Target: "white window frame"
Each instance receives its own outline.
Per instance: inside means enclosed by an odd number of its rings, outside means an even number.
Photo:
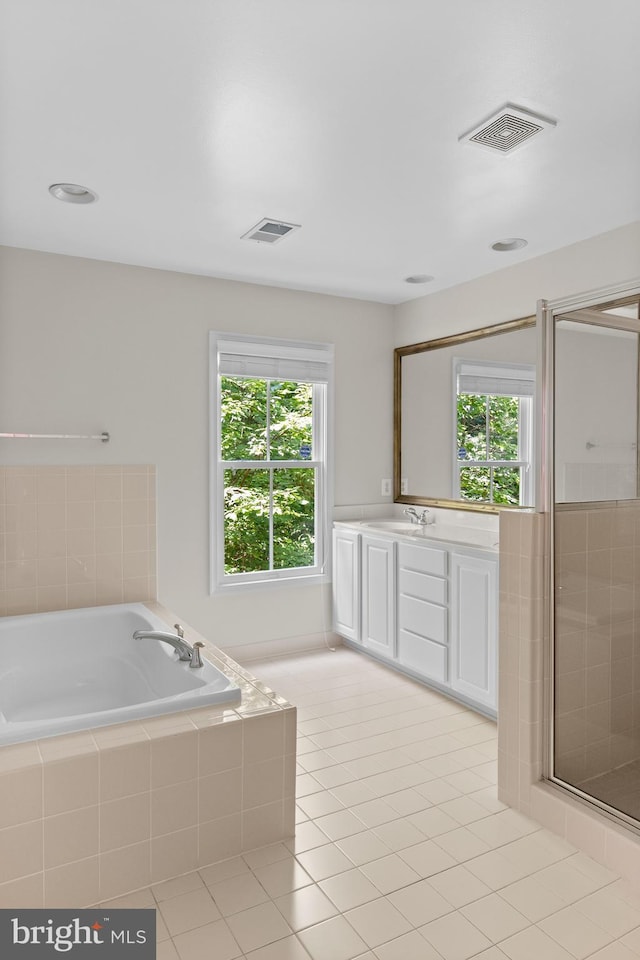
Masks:
[[[520,506],[533,506],[534,488],[533,460],[534,452],[534,427],[536,370],[535,365],[470,359],[453,357],[453,390],[453,444],[452,495],[454,499],[462,499],[460,489],[460,470],[466,466],[486,467],[492,469],[504,467],[511,468],[520,468]],[[477,395],[496,396],[518,396],[517,392],[510,392],[509,383],[524,381],[531,384],[531,396],[519,396],[518,460],[461,461],[458,457],[458,391],[459,377],[463,372],[472,375],[474,370],[478,376],[492,379],[500,385],[486,394],[479,390]]]
[[[210,339],[210,593],[233,592],[251,587],[271,587],[278,585],[326,583],[330,578],[330,507],[333,491],[332,457],[333,449],[333,383],[334,345],[216,332],[211,331]],[[313,383],[312,403],[313,415],[313,460],[280,460],[250,461],[250,469],[313,469],[315,478],[315,564],[309,567],[264,570],[238,574],[226,574],[224,568],[224,470],[246,467],[247,461],[221,461],[221,406],[220,383],[221,375],[250,377],[255,379],[304,381]],[[221,356],[237,355],[239,372],[220,373]],[[265,375],[264,366],[281,371],[271,376]],[[271,514],[270,535],[274,518]]]

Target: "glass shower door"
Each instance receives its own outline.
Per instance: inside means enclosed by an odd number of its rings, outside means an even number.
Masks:
[[[553,778],[620,814],[640,821],[640,587],[640,500],[638,496],[638,375],[640,326],[637,303],[575,311],[556,319],[554,334],[554,473],[555,501],[553,509],[554,562]]]

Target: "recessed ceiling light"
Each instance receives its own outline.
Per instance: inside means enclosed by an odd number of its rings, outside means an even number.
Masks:
[[[97,199],[97,195],[92,191],[82,185],[70,183],[56,183],[49,186],[49,191],[52,196],[59,200],[70,203],[85,204],[93,202]]]
[[[433,276],[424,274],[419,274],[415,275],[412,275],[405,278],[405,282],[413,284],[422,284],[431,282],[435,279]]]
[[[519,238],[509,238],[495,242],[490,246],[494,251],[501,252],[507,252],[522,249],[529,243],[525,239]]]

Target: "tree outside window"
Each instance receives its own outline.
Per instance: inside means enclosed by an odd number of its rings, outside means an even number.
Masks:
[[[531,479],[534,367],[494,365],[471,361],[456,361],[456,430],[455,479],[458,486],[453,495],[464,500],[514,506],[530,505],[532,501]]]
[[[458,427],[457,440],[461,499],[515,505],[520,505],[521,466],[505,462],[518,460],[518,438],[519,404],[518,398],[460,394],[458,398]]]
[[[211,475],[211,588],[213,592],[259,583],[266,586],[281,581],[323,582],[327,575],[329,524],[332,386],[333,382],[333,344],[210,332]]]
[[[224,570],[226,575],[315,566],[315,536],[316,464],[313,459],[313,384],[226,376],[220,380],[221,441],[221,458],[224,463]]]

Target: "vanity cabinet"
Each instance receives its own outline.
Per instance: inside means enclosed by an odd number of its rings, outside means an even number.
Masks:
[[[497,700],[497,641],[498,557],[494,551],[445,543],[415,543],[404,537],[376,536],[338,523],[334,528],[334,630],[345,639],[494,717]]]
[[[360,622],[360,534],[344,527],[333,527],[333,579],[332,586],[334,630],[341,636],[355,643],[361,643]]]
[[[398,546],[398,616],[397,659],[399,664],[428,678],[441,683],[447,683],[448,667],[448,552],[440,548],[420,547],[401,542]]]
[[[361,604],[362,625],[361,640],[364,646],[380,656],[393,659],[395,655],[395,544],[393,540],[362,536],[361,547],[362,581]]]
[[[452,551],[451,558],[451,617],[452,629],[450,682],[452,688],[467,697],[494,709],[496,705],[497,665],[497,561]]]

